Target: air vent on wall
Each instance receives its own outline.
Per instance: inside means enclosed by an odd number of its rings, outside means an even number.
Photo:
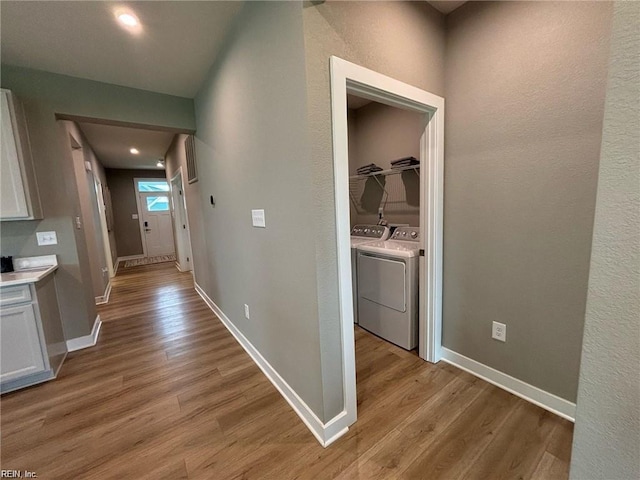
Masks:
[[[192,183],[198,180],[197,174],[197,170],[195,152],[195,143],[193,135],[189,135],[186,140],[185,143],[186,158],[188,183]]]

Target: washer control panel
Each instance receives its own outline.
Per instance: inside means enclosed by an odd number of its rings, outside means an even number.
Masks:
[[[397,227],[391,237],[392,240],[412,241],[415,242],[419,242],[420,238],[420,229],[417,227]]]
[[[388,236],[389,227],[378,225],[355,225],[351,231],[351,236],[358,237],[363,237],[375,239],[386,239]]]

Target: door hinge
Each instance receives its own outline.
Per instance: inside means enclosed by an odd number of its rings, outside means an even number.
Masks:
[[[424,257],[425,255],[425,251],[424,249],[420,249],[419,252],[419,256]]]

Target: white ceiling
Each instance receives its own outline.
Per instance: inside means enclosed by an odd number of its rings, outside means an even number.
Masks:
[[[467,1],[449,0],[445,0],[437,1],[427,0],[429,4],[441,12],[446,15],[459,7]]]
[[[105,168],[144,169],[159,169],[156,165],[158,159],[163,159],[172,141],[175,134],[167,132],[146,130],[142,129],[81,122],[78,124],[98,158]],[[129,150],[133,147],[137,148],[141,153],[134,155]]]
[[[233,21],[244,4],[239,1],[146,1],[121,3],[101,1],[10,1],[2,0],[0,21],[2,49],[1,54],[2,63],[20,66],[179,96],[193,98],[212,64]],[[140,19],[142,31],[137,35],[123,29],[115,20],[115,8],[130,7]]]
[[[243,1],[147,1],[118,2],[100,1],[12,1],[2,0],[0,22],[2,63],[26,67],[184,97],[193,98],[212,64],[235,18],[244,5]],[[140,34],[134,34],[122,28],[115,20],[115,11],[124,8],[130,9],[139,17],[142,27]],[[428,1],[433,7],[446,14],[467,2],[452,0],[448,1]]]
[[[195,96],[218,52],[235,18],[243,7],[243,1],[137,1],[122,3],[98,1],[12,1],[2,0],[0,22],[2,63],[43,70],[83,78],[191,98]],[[170,133],[88,123],[79,123],[80,127],[102,163],[108,168],[154,168],[158,159],[164,156],[175,134]],[[123,8],[132,10],[141,21],[141,31],[135,34],[122,28],[115,20],[115,11]],[[428,1],[432,6],[446,14],[467,2],[462,1]],[[349,97],[349,108],[359,108],[369,103],[365,98]],[[133,145],[141,151],[140,155],[133,155],[128,151]]]

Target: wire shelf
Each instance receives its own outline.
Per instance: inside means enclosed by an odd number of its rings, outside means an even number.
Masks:
[[[413,170],[418,176],[419,174],[420,165],[412,165],[408,166],[379,171],[361,175],[354,175],[350,176],[350,179],[354,179],[371,177],[392,175],[401,173],[407,171]]]

